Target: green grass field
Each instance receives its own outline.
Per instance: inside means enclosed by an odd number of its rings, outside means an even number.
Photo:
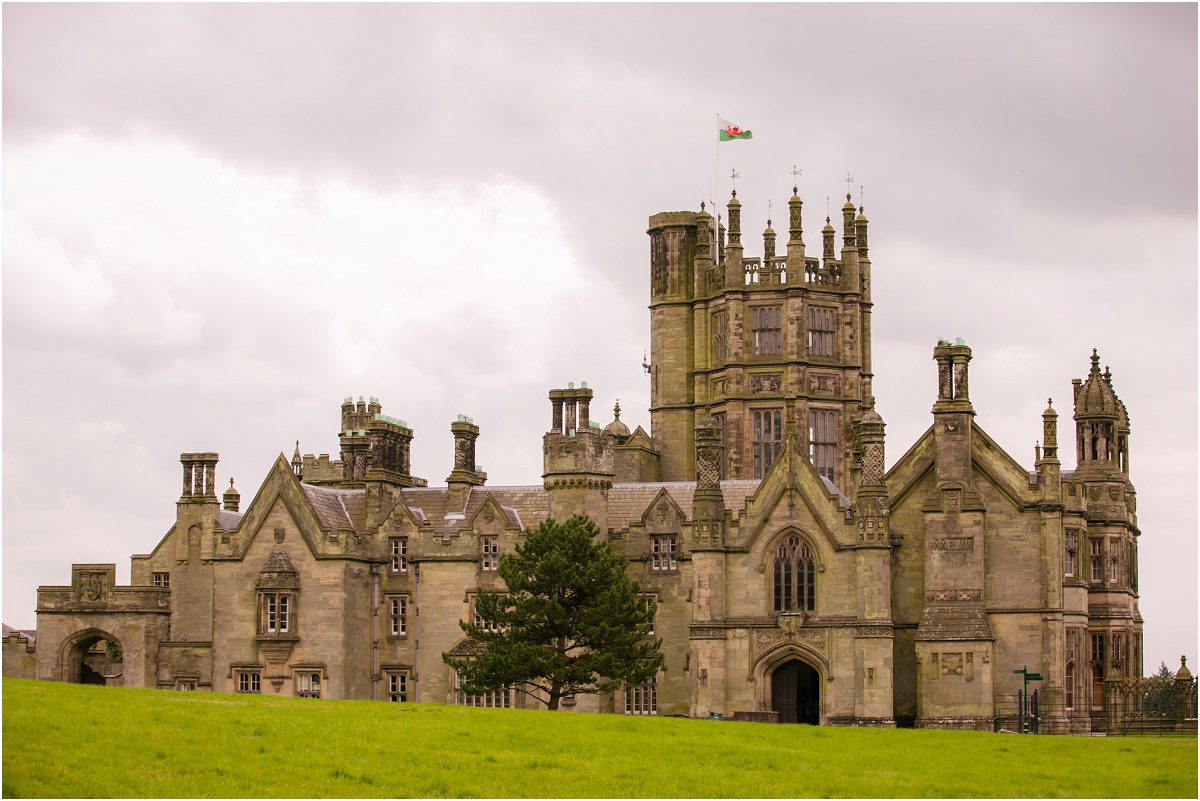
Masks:
[[[825,797],[1197,797],[1197,738],[1046,737],[939,731],[844,729],[506,710],[481,710],[448,706],[349,702],[95,687],[7,679],[3,683],[3,796],[13,797]]]

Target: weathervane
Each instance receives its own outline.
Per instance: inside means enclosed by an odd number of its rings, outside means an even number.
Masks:
[[[772,208],[772,200],[768,198],[768,220],[767,222],[769,228],[771,224]]]
[[[845,179],[847,183],[847,194],[849,198],[851,191],[851,185],[855,179],[847,172],[847,178]]]
[[[730,174],[731,182],[733,185],[732,193],[735,198],[736,196],[736,180],[740,177],[740,173],[733,169]]]
[[[802,175],[802,170],[798,169],[797,165],[793,164],[793,170],[790,172],[793,176],[793,184],[794,182],[793,191],[794,193],[798,193],[798,177]]]

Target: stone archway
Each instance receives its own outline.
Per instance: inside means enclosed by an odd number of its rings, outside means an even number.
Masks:
[[[119,638],[109,632],[96,628],[90,628],[79,632],[64,641],[60,648],[60,664],[62,668],[62,680],[71,683],[106,685],[123,685],[124,667],[123,663],[124,651]]]
[[[779,714],[778,723],[802,723],[819,726],[821,709],[821,688],[820,673],[815,667],[800,659],[792,658],[777,665],[771,672],[771,709]]]

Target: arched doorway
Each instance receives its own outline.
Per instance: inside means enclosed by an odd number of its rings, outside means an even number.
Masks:
[[[797,659],[792,659],[778,666],[771,674],[772,709],[779,713],[779,723],[804,723],[819,726],[820,712],[820,680],[818,671],[808,664]]]
[[[71,683],[102,685],[123,685],[123,652],[119,640],[111,634],[98,629],[90,629],[78,634],[65,644],[64,680]]]

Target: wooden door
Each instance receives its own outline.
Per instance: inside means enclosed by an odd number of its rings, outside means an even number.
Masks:
[[[772,709],[779,713],[778,723],[797,723],[797,707],[798,673],[799,664],[795,661],[789,661],[775,670],[772,675]]]

